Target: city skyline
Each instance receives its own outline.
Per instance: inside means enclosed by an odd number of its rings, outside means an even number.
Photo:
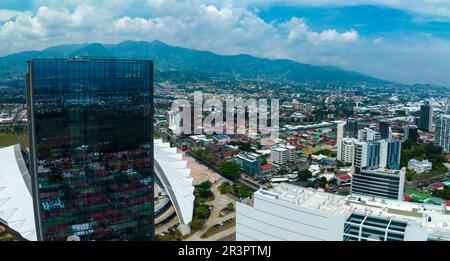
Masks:
[[[54,1],[50,0],[20,1],[5,0],[0,6],[0,34],[2,55],[22,51],[41,49],[58,44],[66,44],[90,42],[117,43],[126,40],[161,40],[169,44],[224,54],[246,53],[260,57],[291,59],[295,61],[326,66],[334,66],[367,74],[378,78],[409,83],[429,83],[450,86],[450,77],[445,69],[450,67],[449,39],[449,3],[444,1],[384,1],[380,0],[346,1],[204,1],[197,0],[183,1],[96,1]]]

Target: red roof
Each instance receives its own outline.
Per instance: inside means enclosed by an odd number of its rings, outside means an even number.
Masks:
[[[412,197],[407,194],[404,194],[404,201],[411,201],[412,199]]]
[[[261,166],[261,170],[264,171],[265,171],[270,169],[274,166],[270,164],[266,164]]]
[[[437,188],[443,188],[444,186],[444,184],[442,183],[435,183],[430,185],[432,186],[430,187]]]
[[[341,181],[347,181],[351,180],[351,176],[347,175],[339,175],[341,176],[337,176],[336,178]]]

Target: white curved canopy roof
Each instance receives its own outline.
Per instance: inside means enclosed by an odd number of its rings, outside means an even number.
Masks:
[[[22,237],[29,240],[36,241],[37,239],[33,204],[33,200],[31,194],[31,188],[30,177],[21,153],[20,145],[16,145],[0,149],[0,218],[5,221],[10,228],[20,233]]]
[[[171,148],[169,143],[163,143],[162,140],[154,140],[154,147],[155,169],[156,174],[164,186],[174,207],[181,224],[189,224],[192,220],[195,199],[194,192],[193,179],[190,175],[190,170],[187,166],[187,162],[182,159],[182,154],[177,152],[177,148]]]

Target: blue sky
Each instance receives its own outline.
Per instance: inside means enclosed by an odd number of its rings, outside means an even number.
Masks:
[[[246,53],[261,57],[276,58],[286,58],[305,63],[333,66],[365,73],[379,78],[408,83],[431,83],[450,86],[450,0],[239,0],[96,0],[0,0],[0,55],[27,50],[41,49],[58,44],[91,42],[116,43],[126,40],[160,40],[169,44],[226,54]]]

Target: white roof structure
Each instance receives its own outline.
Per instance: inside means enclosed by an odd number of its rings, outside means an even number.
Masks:
[[[426,230],[431,236],[445,240],[450,240],[450,207],[408,202],[355,195],[344,196],[323,192],[310,188],[306,188],[287,183],[281,183],[270,191],[259,190],[254,194],[273,197],[306,208],[325,212],[341,216],[347,216],[353,213],[382,217],[407,222],[410,227]]]
[[[190,170],[187,166],[187,161],[182,160],[182,153],[178,153],[176,148],[171,148],[169,143],[165,143],[160,140],[154,140],[154,147],[155,169],[156,174],[165,188],[174,207],[181,224],[187,225],[192,221],[195,197],[194,192],[193,179],[190,175]]]
[[[31,191],[31,179],[24,161],[21,151],[20,145],[16,145],[0,149],[0,218],[12,229],[21,234],[21,236],[28,240],[35,241],[37,240],[33,202]]]

